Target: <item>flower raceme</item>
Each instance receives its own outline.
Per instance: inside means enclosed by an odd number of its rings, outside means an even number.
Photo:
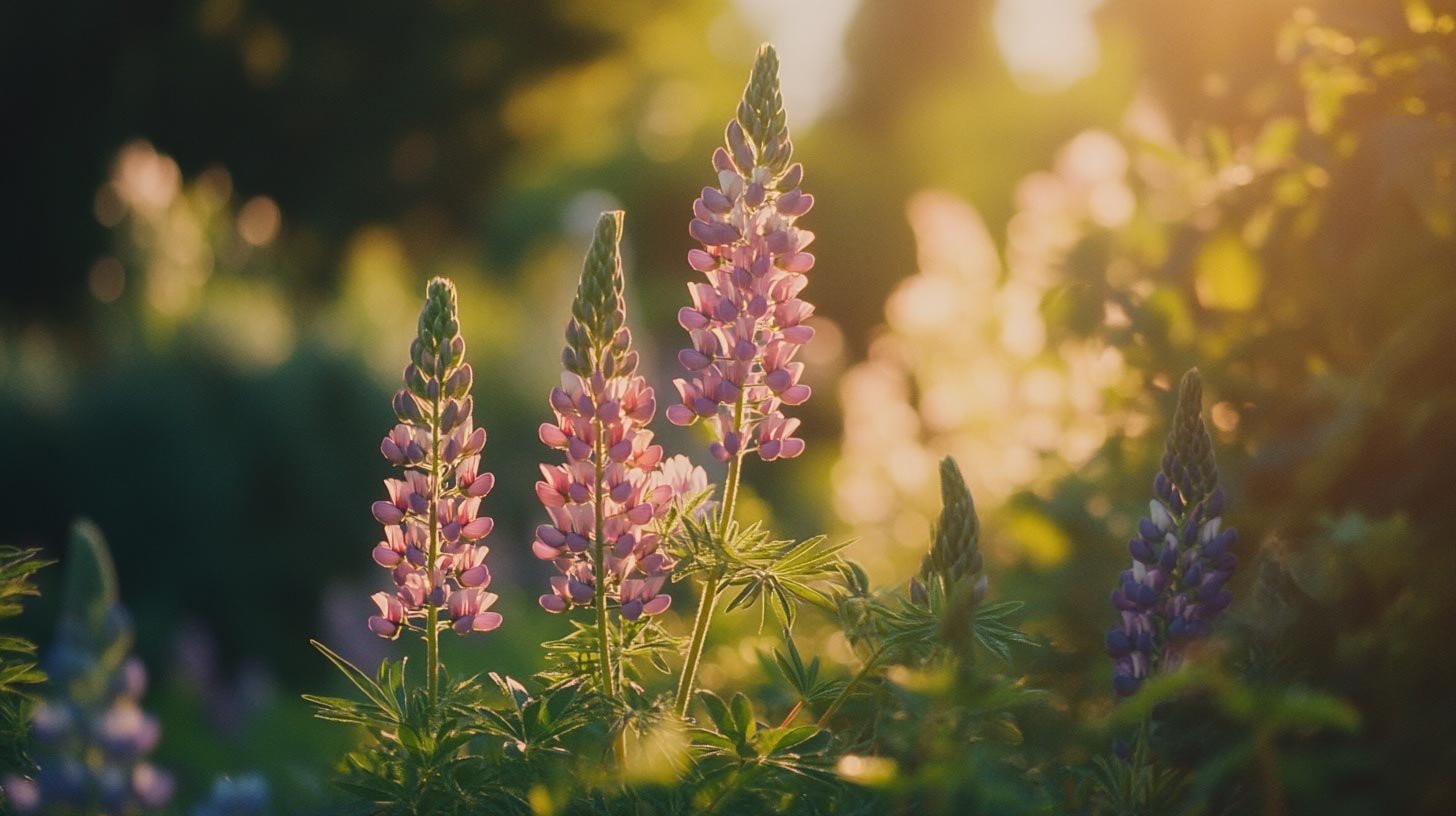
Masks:
[[[561,385],[552,390],[549,401],[556,419],[540,426],[541,442],[565,453],[565,465],[543,464],[536,491],[551,520],[537,529],[532,551],[539,559],[552,561],[562,574],[551,578],[551,593],[540,596],[541,607],[553,613],[596,603],[598,590],[615,599],[623,619],[634,620],[666,611],[672,599],[663,590],[675,562],[660,549],[661,539],[651,526],[677,494],[678,486],[689,487],[701,472],[676,456],[665,474],[663,451],[648,428],[657,408],[654,391],[637,372],[637,359],[625,321],[624,285],[619,250],[623,215],[609,211],[599,219],[567,327]]]
[[[716,148],[712,161],[719,185],[705,188],[696,202],[689,232],[703,247],[689,251],[688,263],[707,280],[688,284],[693,305],[679,311],[679,321],[692,343],[677,356],[692,377],[674,380],[680,401],[666,408],[669,421],[682,426],[705,420],[715,434],[710,452],[725,462],[751,449],[763,459],[791,458],[803,452],[804,442],[793,435],[800,420],[786,417],[780,407],[803,404],[811,395],[810,387],[800,382],[804,366],[793,358],[815,331],[803,322],[813,314],[814,306],[799,297],[815,258],[805,251],[814,234],[793,226],[797,218],[812,209],[814,198],[800,189],[802,165],[789,163],[792,149],[778,86],[778,59],[771,46],[764,46],[755,64],[736,118],[726,126],[726,147]]]
[[[380,451],[391,464],[404,468],[401,478],[386,479],[387,499],[373,502],[372,514],[384,527],[384,538],[373,550],[374,561],[391,572],[397,591],[373,595],[378,612],[367,621],[371,632],[393,639],[405,628],[449,625],[461,634],[494,630],[502,623],[500,614],[489,611],[497,596],[487,591],[491,575],[484,561],[489,549],[480,543],[493,529],[493,519],[479,515],[481,502],[494,486],[494,476],[480,470],[486,430],[472,426],[471,366],[464,362],[465,342],[460,335],[455,290],[451,283],[438,277],[429,282],[417,338],[411,344],[411,361],[404,371],[405,388],[397,392],[392,403],[399,423],[383,438]]]
[[[1189,642],[1210,632],[1212,621],[1228,607],[1232,597],[1224,587],[1238,563],[1231,549],[1238,539],[1235,529],[1222,527],[1224,500],[1211,450],[1211,441],[1201,418],[1202,385],[1196,368],[1184,376],[1161,470],[1154,482],[1156,497],[1149,504],[1149,516],[1139,521],[1139,535],[1129,542],[1133,565],[1122,573],[1120,586],[1111,596],[1121,620],[1106,636],[1107,651],[1114,661],[1114,691],[1120,696],[1133,695],[1150,674],[1176,669]]]

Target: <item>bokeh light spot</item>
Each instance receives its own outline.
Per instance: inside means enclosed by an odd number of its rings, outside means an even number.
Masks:
[[[125,273],[121,264],[116,258],[108,256],[100,259],[91,267],[88,277],[88,285],[91,292],[100,302],[109,304],[119,299],[124,289],[125,281]]]
[[[1048,92],[1061,90],[1092,73],[1100,63],[1100,46],[1091,15],[1101,4],[1101,0],[999,0],[995,8],[993,23],[997,41],[1004,58],[1016,81],[1027,90]]]
[[[278,206],[270,197],[258,196],[249,200],[240,210],[237,217],[237,229],[241,239],[254,246],[263,246],[272,242],[277,235],[281,226],[281,213]]]

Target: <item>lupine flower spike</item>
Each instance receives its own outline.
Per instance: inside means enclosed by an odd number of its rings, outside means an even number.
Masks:
[[[1133,566],[1122,573],[1120,585],[1111,598],[1122,620],[1106,636],[1107,651],[1114,661],[1114,689],[1119,697],[1134,694],[1148,676],[1177,667],[1189,642],[1210,632],[1211,623],[1228,607],[1232,596],[1224,587],[1238,563],[1232,549],[1237,540],[1236,530],[1223,528],[1224,493],[1220,488],[1209,436],[1201,417],[1201,380],[1195,368],[1184,375],[1161,469],[1153,481],[1156,497],[1149,504],[1149,516],[1139,521],[1139,534],[1128,543]]]
[[[565,453],[565,465],[542,464],[543,480],[536,484],[537,493],[551,520],[537,529],[532,551],[539,559],[552,561],[562,574],[551,578],[551,592],[540,597],[541,607],[553,613],[591,604],[597,608],[599,631],[606,631],[607,601],[613,602],[623,618],[632,621],[666,611],[672,599],[662,590],[675,563],[660,547],[660,536],[649,527],[676,496],[674,482],[691,487],[692,467],[683,462],[670,474],[662,475],[663,451],[648,428],[656,409],[654,391],[637,372],[638,361],[625,320],[624,284],[619,249],[624,214],[612,211],[601,215],[586,259],[566,333],[561,385],[552,390],[549,401],[556,419],[539,427],[542,442]],[[603,653],[603,667],[611,663]]]
[[[815,258],[804,250],[815,236],[794,226],[796,219],[810,210],[815,199],[801,190],[802,165],[789,163],[792,150],[779,88],[777,55],[767,44],[760,52],[735,119],[726,128],[726,148],[718,147],[711,160],[718,177],[717,186],[705,187],[696,202],[689,232],[703,247],[689,251],[688,263],[707,280],[688,284],[693,304],[679,311],[679,321],[692,341],[677,357],[692,376],[674,381],[680,401],[667,408],[668,420],[682,426],[705,420],[714,432],[710,452],[722,462],[755,450],[763,460],[797,457],[804,449],[804,441],[794,436],[800,420],[786,417],[781,407],[800,405],[810,397],[810,387],[800,382],[804,366],[793,357],[815,332],[804,321],[813,314],[813,306],[799,297]]]
[[[391,640],[407,629],[422,631],[427,642],[429,681],[434,689],[438,672],[437,633],[447,626],[462,634],[494,630],[503,622],[500,614],[489,610],[498,597],[488,591],[491,575],[485,563],[488,548],[480,543],[493,529],[493,519],[478,515],[482,500],[494,486],[494,476],[479,469],[487,432],[472,425],[472,368],[464,362],[465,344],[460,334],[455,287],[447,280],[435,277],[427,286],[426,301],[404,373],[404,386],[392,401],[398,423],[381,442],[381,452],[391,464],[403,467],[402,478],[386,479],[387,499],[373,502],[373,516],[384,526],[384,538],[373,550],[374,561],[391,572],[396,590],[373,595],[378,612],[367,621],[371,631]]]
[[[133,634],[129,615],[119,600],[114,566],[103,538],[94,526],[83,522],[74,526],[66,575],[65,599],[55,641],[41,662],[49,678],[48,693],[32,714],[33,755],[38,770],[33,779],[8,775],[3,784],[10,805],[19,813],[136,813],[163,808],[171,797],[174,785],[171,776],[146,760],[162,737],[159,722],[139,706],[147,684],[147,672],[139,659],[129,655]]]
[[[772,46],[765,44],[758,53],[735,118],[725,128],[725,146],[718,147],[711,158],[718,185],[704,188],[695,203],[688,233],[703,246],[689,251],[688,264],[706,279],[688,284],[692,305],[679,310],[679,323],[688,332],[691,345],[677,356],[691,376],[674,382],[679,400],[667,408],[668,421],[686,426],[703,420],[712,431],[711,455],[729,465],[720,509],[719,538],[727,538],[735,507],[743,456],[754,451],[765,461],[799,456],[805,442],[794,435],[800,421],[786,416],[781,408],[803,404],[812,392],[801,380],[805,366],[793,358],[815,333],[806,323],[814,307],[800,297],[815,258],[805,250],[814,235],[793,225],[813,207],[814,198],[800,189],[803,166],[790,163],[792,148],[779,86],[778,57]],[[711,572],[706,579],[676,696],[677,714],[686,716],[722,577]]]
[[[957,647],[966,647],[971,633],[970,624],[976,608],[985,598],[987,587],[983,558],[979,548],[979,522],[970,491],[953,457],[946,456],[940,463],[942,510],[934,531],[930,550],[924,558],[918,576],[912,579],[910,587],[912,601],[929,605],[932,593],[942,599],[945,607],[941,630],[942,639]],[[934,589],[927,593],[927,585]]]

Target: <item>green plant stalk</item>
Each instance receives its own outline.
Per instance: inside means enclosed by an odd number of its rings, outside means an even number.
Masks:
[[[604,438],[604,429],[600,420],[594,420],[595,431],[594,458],[595,485],[594,496],[594,546],[596,581],[594,601],[597,625],[599,649],[599,681],[602,693],[614,698],[619,697],[609,640],[609,630],[605,533],[604,491],[603,486],[605,449]],[[619,770],[625,768],[626,733],[624,728],[614,738],[614,751]]]
[[[849,698],[851,692],[878,664],[882,651],[878,650],[870,656],[858,673],[856,673],[826,709],[818,721],[819,728],[825,727],[829,720]]]
[[[438,608],[432,603],[426,603],[426,647],[427,694],[432,711],[438,703],[440,665],[439,652]],[[440,401],[437,396],[432,402],[431,432],[432,436],[431,459],[431,485],[435,492],[439,493],[442,480],[440,468],[441,441],[440,436],[441,411]],[[429,563],[432,569],[438,560],[440,525],[437,512],[431,506],[430,511]]]
[[[708,632],[722,586],[722,569],[718,568],[710,572],[706,580],[696,616],[683,671],[678,686],[675,703],[676,712],[681,719],[686,717]],[[724,490],[724,499],[719,521],[719,540],[725,540],[732,520],[738,494],[741,469],[745,449],[741,446],[729,465]],[[741,429],[745,407],[745,394],[740,390],[734,411],[734,429]]]

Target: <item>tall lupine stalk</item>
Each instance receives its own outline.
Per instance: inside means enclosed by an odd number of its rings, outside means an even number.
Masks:
[[[719,538],[727,537],[736,503],[743,458],[751,450],[767,461],[800,455],[804,442],[793,436],[800,420],[784,416],[781,407],[801,404],[810,397],[810,388],[800,382],[804,364],[793,361],[796,353],[815,333],[803,322],[813,314],[813,306],[799,297],[815,258],[804,250],[814,235],[793,225],[796,219],[810,210],[814,197],[801,191],[802,165],[789,163],[792,151],[779,85],[777,54],[766,44],[758,54],[735,119],[726,126],[726,148],[718,147],[711,160],[719,185],[702,189],[688,232],[704,246],[690,251],[687,262],[707,280],[688,284],[693,304],[679,311],[679,322],[690,335],[692,345],[677,356],[692,376],[674,381],[681,401],[667,408],[667,419],[681,426],[704,420],[713,431],[712,456],[729,464],[719,519]],[[723,576],[713,571],[706,578],[676,696],[677,712],[685,717]]]
[[[480,471],[481,453],[487,439],[484,428],[473,428],[472,369],[464,360],[465,344],[460,334],[455,288],[450,281],[437,277],[427,284],[426,299],[404,373],[405,388],[396,393],[392,403],[399,422],[381,442],[381,452],[388,461],[403,468],[403,478],[384,480],[389,499],[373,503],[373,516],[384,526],[385,538],[373,550],[374,561],[391,571],[397,591],[372,596],[379,612],[368,620],[370,631],[393,640],[405,629],[421,631],[426,644],[427,689],[431,701],[438,700],[440,631],[448,625],[461,634],[494,630],[503,620],[497,612],[488,611],[498,597],[487,591],[491,578],[485,560],[489,548],[477,543],[492,531],[493,519],[478,515],[481,501],[494,485],[494,476]]]
[[[1156,497],[1149,504],[1149,517],[1139,520],[1139,535],[1128,542],[1133,566],[1122,573],[1120,585],[1111,598],[1122,619],[1106,636],[1107,651],[1114,661],[1114,690],[1118,696],[1130,696],[1148,676],[1177,667],[1189,642],[1210,632],[1212,621],[1228,607],[1232,595],[1223,588],[1238,563],[1231,550],[1237,539],[1236,530],[1222,528],[1224,500],[1208,434],[1201,417],[1203,389],[1197,368],[1184,375],[1161,469],[1154,482]]]
[[[660,470],[664,455],[648,427],[657,409],[653,390],[637,372],[638,361],[625,320],[624,282],[619,249],[624,213],[604,212],[596,226],[566,330],[562,382],[549,396],[556,420],[540,425],[540,438],[546,445],[565,452],[565,465],[541,465],[543,478],[535,488],[551,522],[537,528],[532,550],[539,559],[552,561],[562,574],[551,578],[552,592],[541,596],[540,605],[549,612],[563,612],[582,605],[594,608],[598,647],[596,683],[602,693],[616,697],[621,692],[621,668],[611,649],[609,610],[612,601],[626,622],[656,615],[668,609],[672,598],[662,591],[675,562],[660,548],[660,536],[649,528],[675,497],[675,490]]]

